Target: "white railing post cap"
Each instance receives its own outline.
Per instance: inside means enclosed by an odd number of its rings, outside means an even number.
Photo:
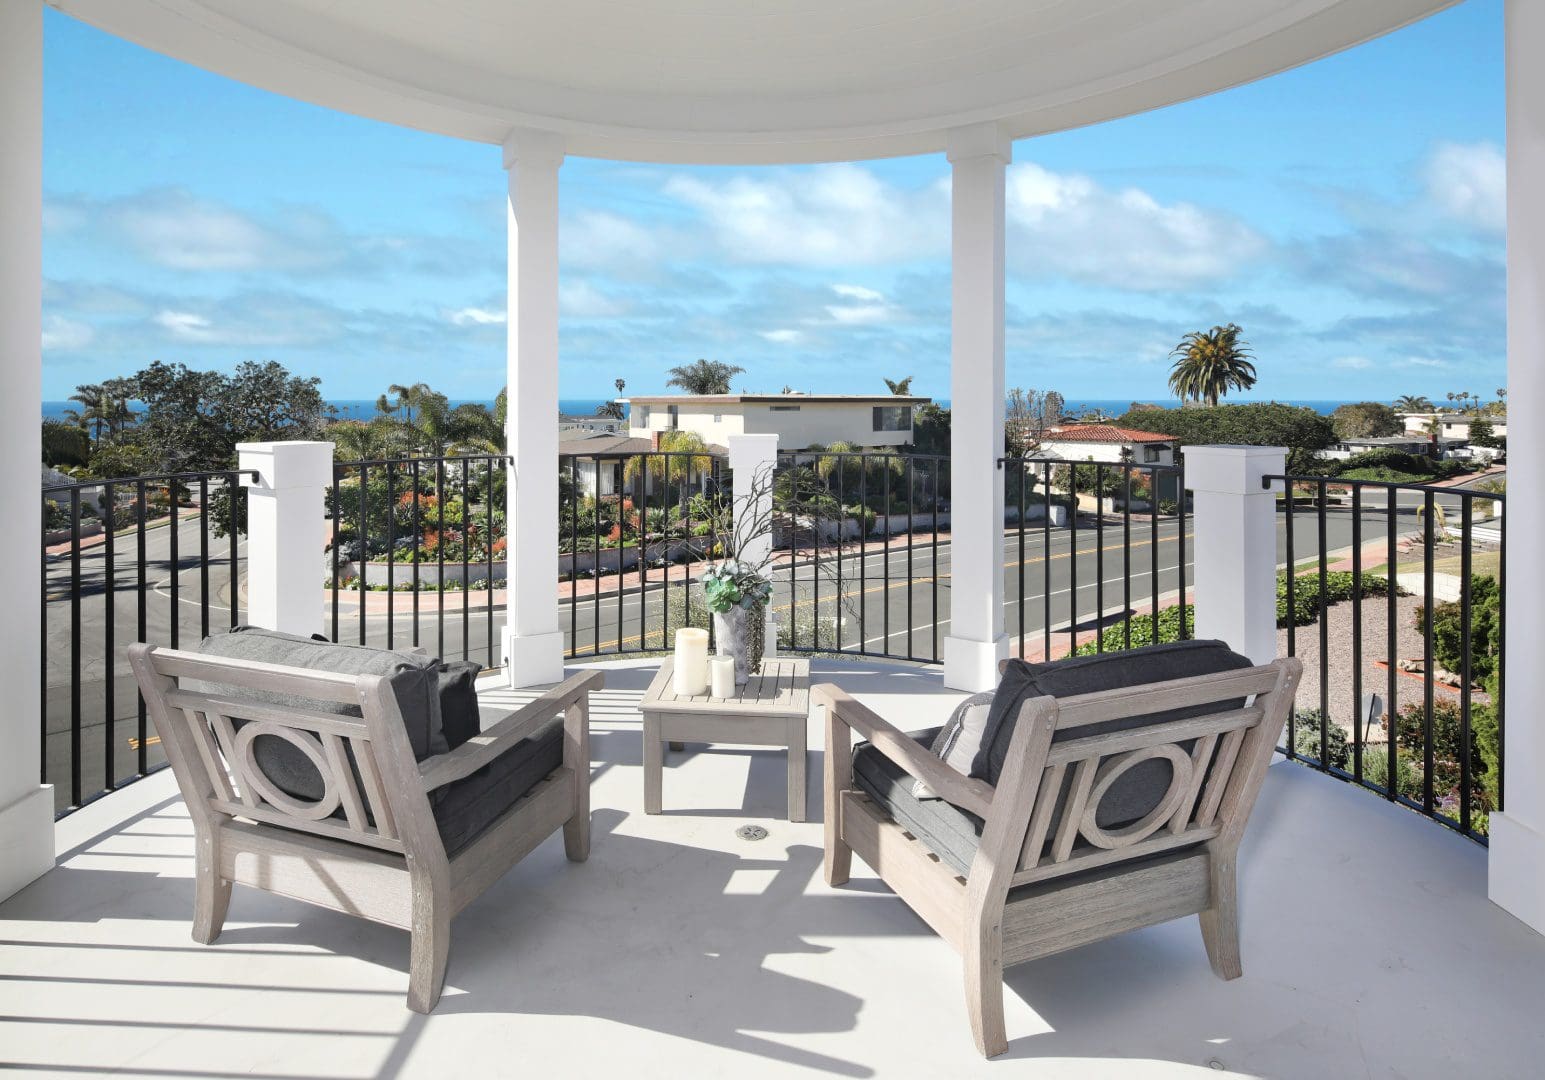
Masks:
[[[237,444],[238,467],[245,474],[241,478],[241,485],[273,490],[330,486],[333,480],[334,443],[325,441],[294,441]],[[246,473],[259,473],[256,482]]]
[[[1184,452],[1185,484],[1190,491],[1235,495],[1260,495],[1270,490],[1264,483],[1264,477],[1284,474],[1287,452],[1285,447],[1224,445],[1186,446]]]

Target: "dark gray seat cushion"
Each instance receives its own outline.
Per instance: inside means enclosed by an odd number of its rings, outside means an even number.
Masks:
[[[1008,665],[994,699],[983,737],[983,748],[970,774],[995,785],[1001,775],[1021,703],[1038,695],[1062,698],[1250,667],[1252,662],[1216,641],[1192,641],[1036,664],[1013,661]],[[938,798],[918,798],[912,777],[865,742],[854,749],[854,783],[888,811],[892,817],[959,873],[966,874],[980,838],[982,819]],[[1146,817],[1165,796],[1173,775],[1169,761],[1155,758],[1131,768],[1110,787],[1096,811],[1096,823],[1105,830],[1116,829]],[[1081,728],[1058,730],[1053,742],[1133,729],[1242,706],[1242,700],[1160,712]],[[1055,833],[1073,776],[1067,769],[1048,835]],[[910,735],[926,748],[933,747],[941,729],[927,729]],[[1177,744],[1189,752],[1191,742]]]
[[[431,808],[447,854],[453,856],[470,843],[545,777],[562,764],[563,721],[560,715],[547,721],[480,770],[430,793]]]
[[[448,749],[454,750],[480,731],[480,715],[475,684],[482,669],[480,664],[470,661],[442,662],[439,668],[438,693],[443,734]]]

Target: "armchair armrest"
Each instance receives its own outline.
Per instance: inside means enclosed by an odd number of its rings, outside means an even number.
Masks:
[[[604,686],[604,674],[599,671],[589,671],[573,676],[513,711],[507,716],[449,753],[437,755],[421,763],[419,767],[425,790],[429,791],[464,778],[488,764],[522,739],[543,722],[557,714],[569,710],[592,690]]]
[[[923,781],[936,794],[947,801],[985,819],[989,815],[995,792],[993,785],[958,773],[889,722],[833,684],[821,684],[811,688],[812,699],[825,707],[846,726],[868,740],[873,747],[916,779]]]

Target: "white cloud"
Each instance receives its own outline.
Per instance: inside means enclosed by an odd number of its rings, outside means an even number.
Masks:
[[[1267,250],[1265,239],[1237,218],[1184,202],[1164,204],[1138,188],[1107,189],[1085,175],[1055,173],[1031,162],[1011,167],[1007,187],[1007,212],[1010,229],[1010,251],[1020,272],[1040,276],[1064,276],[1081,282],[1140,291],[1182,290],[1224,279]]]
[[[883,299],[883,294],[876,290],[861,286],[848,284],[838,284],[831,287],[838,296],[850,299],[866,301],[878,301]]]
[[[457,326],[479,326],[503,324],[507,321],[507,315],[505,311],[473,306],[469,306],[449,312],[447,317],[450,322]]]
[[[561,282],[559,292],[560,315],[574,318],[606,318],[627,314],[627,305],[603,293],[590,283],[583,280]]]
[[[1436,146],[1424,166],[1424,177],[1429,198],[1448,216],[1470,226],[1492,232],[1504,232],[1506,223],[1506,180],[1505,159],[1501,148],[1489,142],[1466,144],[1444,142]]]
[[[184,340],[206,342],[211,341],[214,337],[210,320],[196,313],[164,310],[155,315],[153,321],[167,331],[172,337]]]
[[[1446,361],[1431,358],[1412,356],[1398,362],[1399,366],[1435,369],[1446,368],[1450,366]]]
[[[584,211],[563,222],[560,232],[561,257],[564,265],[613,273],[650,267],[660,259],[664,248],[661,235],[657,232],[619,215],[602,211]]]
[[[784,328],[759,332],[759,336],[768,341],[777,344],[793,344],[799,342],[804,336],[802,332],[794,329]]]
[[[861,286],[839,284],[832,286],[832,292],[851,303],[825,305],[824,309],[830,320],[837,324],[850,326],[869,325],[890,321],[900,315],[900,309],[887,301],[883,293]]]
[[[96,335],[93,328],[88,324],[56,315],[49,315],[44,317],[41,340],[43,350],[71,351],[83,348],[91,343]]]
[[[1332,360],[1331,366],[1339,369],[1352,370],[1365,370],[1370,368],[1374,365],[1370,359],[1360,356],[1346,356]]]
[[[664,192],[699,211],[713,230],[715,243],[724,257],[740,262],[817,266],[859,265],[895,262],[941,254],[948,251],[947,204],[938,185],[911,191],[884,182],[870,170],[856,165],[832,165],[779,173],[765,178],[739,176],[720,182],[679,174],[666,183]]]

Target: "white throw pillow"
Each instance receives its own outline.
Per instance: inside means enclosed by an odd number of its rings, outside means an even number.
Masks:
[[[969,776],[973,763],[981,749],[986,726],[994,695],[992,691],[974,694],[960,703],[934,739],[931,750],[947,766],[964,776]],[[941,798],[920,779],[913,782],[913,795],[919,799]]]

